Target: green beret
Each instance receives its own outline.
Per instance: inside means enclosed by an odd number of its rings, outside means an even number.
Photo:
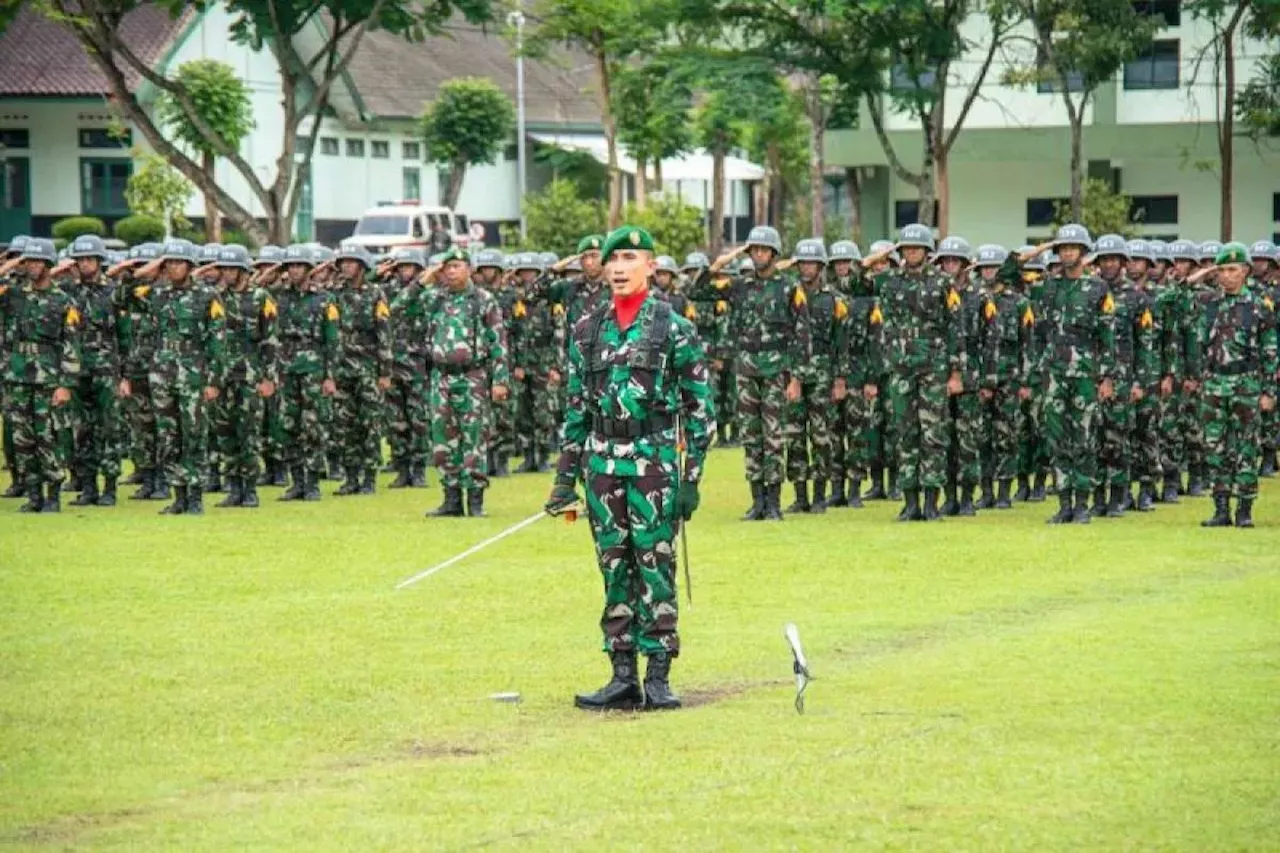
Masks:
[[[609,234],[605,239],[601,250],[602,258],[607,260],[614,251],[621,249],[630,249],[654,252],[654,243],[650,234],[645,230],[635,226],[623,225]]]
[[[464,262],[470,264],[470,257],[466,250],[458,247],[454,247],[439,255],[438,263],[443,264],[456,260],[459,260]]]
[[[589,251],[600,250],[605,242],[606,237],[598,234],[592,234],[581,239],[577,246],[576,253],[581,254]]]
[[[1219,265],[1236,264],[1251,264],[1251,259],[1250,254],[1247,247],[1243,244],[1238,242],[1230,242],[1223,246],[1216,255],[1215,264]]]

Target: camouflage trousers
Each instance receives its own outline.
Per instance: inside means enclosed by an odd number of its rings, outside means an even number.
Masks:
[[[258,460],[262,450],[264,401],[254,385],[242,379],[234,379],[226,383],[219,397],[211,407],[211,428],[215,445],[224,468],[223,473],[230,477],[256,479],[259,471]]]
[[[830,367],[820,366],[808,372],[802,380],[802,392],[800,400],[787,404],[783,431],[786,462],[786,479],[792,483],[810,480],[826,480],[834,478],[834,424],[837,408],[831,396],[833,382]]]
[[[1165,478],[1175,479],[1186,466],[1185,436],[1182,429],[1181,412],[1183,405],[1182,399],[1184,394],[1179,382],[1175,382],[1175,390],[1170,396],[1161,398],[1157,431],[1159,436],[1160,456],[1160,464]]]
[[[39,488],[47,484],[57,484],[63,482],[69,447],[66,438],[70,417],[69,406],[54,407],[52,403],[53,387],[14,383],[6,387],[6,414],[13,433],[13,446],[16,464],[29,490]]]
[[[0,417],[0,429],[3,433],[2,440],[2,449],[6,467],[13,469],[17,469],[17,459],[13,441],[13,427],[8,412],[7,398],[0,393],[0,409],[3,413]]]
[[[377,385],[377,377],[371,372],[339,376],[336,380],[337,392],[332,399],[333,419],[331,438],[334,449],[340,454],[342,465],[349,470],[377,469],[382,463],[381,439],[385,405],[382,392]]]
[[[590,472],[589,465],[585,481],[588,516],[604,583],[605,602],[600,622],[605,652],[635,650],[646,655],[663,652],[679,655],[677,594],[675,576],[674,540],[678,526],[673,516],[678,480],[676,466],[654,466],[640,476],[632,477]]]
[[[388,435],[392,462],[398,465],[413,462],[425,462],[428,450],[428,437],[430,422],[426,399],[425,378],[421,373],[397,371],[392,375],[392,384],[386,395]]]
[[[1179,430],[1183,438],[1184,462],[1188,469],[1198,467],[1205,462],[1205,446],[1204,425],[1213,414],[1205,405],[1203,389],[1199,389],[1193,392],[1181,395],[1181,406],[1179,412]]]
[[[784,447],[783,424],[788,378],[785,374],[769,377],[751,377],[735,374],[737,391],[736,398],[738,421],[745,457],[745,473],[748,481],[761,483],[767,486],[780,485],[783,479],[783,451]]]
[[[875,400],[867,400],[861,387],[850,387],[844,401],[836,405],[837,417],[837,434],[833,477],[863,480],[869,476],[870,467],[877,462],[875,447],[877,433],[874,424]]]
[[[283,422],[280,389],[272,396],[262,400],[262,416],[260,426],[260,444],[264,461],[270,464],[282,464],[285,456],[284,445]]]
[[[1130,479],[1143,484],[1153,484],[1161,477],[1162,471],[1159,427],[1159,417],[1161,406],[1159,398],[1149,393],[1143,399],[1134,405],[1134,426],[1131,444],[1130,469]]]
[[[1017,395],[1021,386],[1014,382],[1004,382],[997,385],[992,399],[983,404],[984,416],[983,421],[984,433],[982,443],[982,476],[993,481],[1010,481],[1019,473],[1019,456],[1018,437],[1019,423],[1022,416],[1022,402]]]
[[[1042,409],[1044,430],[1048,444],[1051,463],[1056,470],[1059,488],[1087,492],[1097,484],[1097,450],[1094,437],[1098,416],[1097,382],[1091,377],[1062,377],[1050,375],[1045,389]]]
[[[1116,382],[1116,396],[1098,405],[1099,420],[1095,436],[1098,447],[1098,483],[1118,486],[1128,484],[1133,451],[1132,440],[1134,424],[1134,408],[1128,397],[1129,382]]]
[[[985,424],[983,407],[976,391],[968,391],[961,395],[947,398],[946,422],[947,460],[947,483],[952,484],[973,486],[978,484],[981,473],[981,449]]]
[[[1254,376],[1214,376],[1205,381],[1203,400],[1211,414],[1204,428],[1206,448],[1205,459],[1208,469],[1208,479],[1215,492],[1228,492],[1241,499],[1257,499],[1261,417],[1260,407],[1261,385]]]
[[[947,373],[902,373],[893,375],[889,382],[890,400],[899,467],[899,484],[902,489],[941,488],[945,483],[947,468]]]
[[[208,382],[207,377],[200,372],[179,368],[175,375],[151,374],[150,381],[156,421],[156,455],[159,469],[166,472],[170,482],[176,486],[199,486],[203,484],[208,458],[208,409],[203,397],[203,391]]]
[[[709,381],[718,422],[727,425],[732,424],[737,414],[738,393],[735,372],[732,365],[731,360],[726,360],[722,369],[710,371]]]
[[[437,369],[432,372],[429,402],[432,418],[433,461],[440,474],[442,485],[447,488],[484,489],[488,486],[487,465],[490,387],[487,372],[479,370],[464,374],[450,374]]]
[[[86,477],[100,474],[106,477],[119,477],[121,470],[123,424],[117,394],[117,381],[112,375],[90,374],[81,376],[77,384],[74,407],[72,411],[73,427],[73,457],[71,465],[73,470]]]
[[[326,451],[328,446],[327,425],[329,419],[326,413],[332,408],[322,392],[323,377],[317,374],[285,373],[280,391],[281,421],[284,454],[282,459],[289,467],[301,467],[309,472],[320,474],[326,470]]]
[[[150,375],[129,376],[131,396],[123,399],[121,407],[126,421],[130,456],[136,469],[157,471],[161,469],[157,456],[157,430],[154,399]]]
[[[1048,472],[1050,468],[1048,446],[1044,431],[1043,401],[1028,400],[1019,405],[1017,465],[1019,475],[1027,477]]]
[[[514,456],[517,450],[516,417],[517,408],[514,399],[510,398],[501,402],[495,402],[491,403],[492,421],[492,428],[490,434],[490,443],[492,451],[506,457]],[[555,413],[552,414],[554,424]]]
[[[557,389],[549,385],[548,371],[527,369],[522,380],[512,379],[516,410],[515,432],[525,454],[536,449],[549,450],[555,443],[558,409]]]
[[[886,374],[881,377],[877,383],[879,394],[874,402],[871,425],[868,442],[874,465],[887,465],[897,461],[897,441],[896,426],[892,407],[891,376]]]

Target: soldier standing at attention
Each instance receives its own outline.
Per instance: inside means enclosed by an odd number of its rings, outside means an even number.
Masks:
[[[1252,262],[1252,280],[1249,285],[1264,301],[1269,300],[1273,308],[1280,303],[1280,261],[1275,244],[1267,240],[1259,240],[1250,247]],[[1269,412],[1263,413],[1261,429],[1262,455],[1259,472],[1260,476],[1271,477],[1276,474],[1276,462],[1277,440],[1280,436],[1280,423],[1274,408]]]
[[[473,259],[473,284],[491,293],[497,301],[503,318],[504,338],[508,341],[509,361],[514,366],[514,346],[512,342],[512,314],[517,298],[516,289],[504,281],[504,260],[501,253],[493,249],[482,249],[476,253]],[[509,461],[514,451],[516,439],[514,395],[509,395],[507,399],[490,404],[493,418],[490,428],[488,474],[492,477],[509,477]]]
[[[0,369],[0,430],[3,434],[3,452],[6,467],[10,474],[10,485],[0,496],[4,498],[25,498],[26,488],[22,476],[17,467],[17,456],[13,444],[13,428],[10,422],[3,378],[3,369]],[[21,288],[26,277],[21,269],[23,249],[30,238],[26,235],[16,235],[10,241],[4,252],[0,254],[0,289],[15,287]],[[0,315],[0,368],[7,368],[9,348],[12,338],[11,317],[8,321]]]
[[[726,300],[706,297],[707,288],[702,285],[703,297],[695,299],[691,296],[697,315],[695,324],[708,359],[709,379],[718,422],[717,447],[727,448],[739,446],[738,429],[735,424],[735,402],[733,371],[734,352],[729,344],[728,333],[730,323],[729,304]],[[693,252],[687,256],[681,271],[685,276],[684,293],[690,294],[709,277],[710,260],[703,252]]]
[[[1010,509],[1012,505],[1011,487],[1019,465],[1018,436],[1022,402],[1029,399],[1028,372],[1032,356],[1032,340],[1035,318],[1029,299],[1020,292],[1015,283],[1000,276],[1010,254],[1001,246],[986,243],[978,248],[975,267],[987,291],[989,308],[985,308],[982,316],[987,328],[983,337],[984,347],[979,368],[981,387],[979,398],[985,410],[986,439],[983,454],[983,476],[997,484],[994,509]],[[1014,269],[1009,271],[1015,282],[1019,273]]]
[[[280,394],[276,393],[262,401],[262,438],[263,470],[257,481],[258,486],[287,486],[287,468],[284,461],[282,416],[280,402]],[[265,291],[278,306],[279,291],[287,285],[279,265],[285,251],[278,246],[268,245],[261,248],[253,264],[253,273],[250,284]]]
[[[420,249],[398,249],[390,260],[392,271],[387,287],[391,293],[390,306],[393,353],[391,386],[387,393],[389,432],[392,465],[397,475],[388,488],[420,488],[426,485],[425,471],[430,423],[426,387],[430,369],[426,348],[426,321],[422,296],[423,284],[418,280],[427,267],[425,259]]]
[[[612,679],[599,691],[575,697],[575,706],[590,711],[679,708],[680,701],[668,683],[672,660],[680,654],[674,540],[680,524],[688,522],[699,505],[699,484],[715,423],[705,358],[693,326],[647,290],[655,265],[652,238],[641,229],[625,226],[610,234],[604,246],[612,303],[597,309],[574,327],[568,346],[567,404],[558,472],[546,509],[553,516],[580,505],[575,486],[583,479],[588,497],[587,509],[604,584],[605,601],[600,623],[612,667]],[[649,658],[642,691],[637,664],[638,653]],[[688,450],[682,466],[677,444],[683,440]]]
[[[549,457],[556,429],[557,407],[555,388],[560,382],[560,355],[562,347],[556,332],[556,309],[561,306],[535,297],[544,268],[536,253],[521,253],[515,260],[515,299],[512,310],[511,335],[508,339],[509,362],[512,372],[516,430],[524,461],[516,473],[532,473],[549,469]]]
[[[1159,294],[1150,276],[1156,257],[1148,241],[1130,240],[1126,245],[1128,255],[1127,274],[1135,289],[1141,292],[1144,304],[1151,313],[1151,330],[1154,366],[1159,382],[1153,387],[1147,388],[1142,399],[1135,404],[1134,440],[1130,456],[1130,480],[1139,483],[1138,497],[1127,495],[1121,508],[1147,512],[1154,508],[1157,486],[1162,475],[1159,424],[1163,400],[1172,390],[1174,370],[1170,358],[1165,331],[1164,307],[1159,300]]]
[[[845,378],[847,387],[843,401],[836,404],[832,486],[828,506],[862,508],[861,487],[875,461],[873,454],[875,435],[873,416],[878,389],[875,384],[877,373],[872,368],[878,349],[882,316],[878,309],[870,280],[861,274],[861,254],[855,243],[848,241],[838,241],[832,245],[829,256],[828,277],[836,293],[846,302],[848,314],[843,326],[843,343],[840,355],[844,362],[839,374]]]

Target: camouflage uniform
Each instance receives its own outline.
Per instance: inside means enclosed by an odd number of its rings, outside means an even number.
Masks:
[[[146,281],[135,276],[137,266],[145,265],[158,258],[162,247],[158,244],[145,244],[130,251],[130,260],[135,267],[124,272],[116,289],[117,314],[122,331],[122,377],[129,382],[130,392],[122,404],[131,438],[130,455],[139,474],[140,487],[130,498],[137,500],[167,500],[171,496],[167,475],[157,455],[156,399],[152,389],[150,372],[158,346],[157,320],[153,307],[158,294],[168,287],[162,275]]]
[[[1269,301],[1273,308],[1280,303],[1280,255],[1275,244],[1268,240],[1259,240],[1250,247],[1250,254],[1253,264],[1253,279],[1250,286],[1264,301]],[[1261,432],[1262,456],[1259,469],[1260,476],[1268,477],[1275,476],[1277,443],[1280,438],[1280,417],[1275,409],[1261,414]]]
[[[473,283],[490,291],[497,301],[503,320],[503,333],[508,342],[509,360],[513,371],[516,364],[513,336],[514,310],[522,295],[513,284],[505,280],[507,265],[502,253],[487,249],[476,253],[474,260],[475,268]],[[512,395],[501,401],[491,401],[491,412],[489,476],[504,477],[509,475],[509,460],[516,452],[516,403],[513,388]],[[550,412],[553,433],[555,428],[557,411]]]
[[[262,400],[262,434],[260,444],[262,448],[263,472],[258,481],[258,485],[287,486],[280,388],[276,394]],[[285,254],[279,246],[269,245],[261,248],[254,264],[255,279],[278,306],[280,293],[287,285],[278,264]]]
[[[13,429],[9,419],[6,397],[5,383],[0,379],[0,431],[2,438],[4,460],[11,479],[9,487],[0,496],[7,498],[17,498],[26,496],[25,485],[17,465],[17,456],[13,443]],[[11,319],[0,315],[0,365],[7,365],[9,356],[8,347],[12,338]],[[7,249],[0,256],[0,263],[19,256],[30,238],[26,235],[16,235],[10,241]],[[0,290],[12,287],[22,288],[24,278],[20,272],[16,271],[8,276],[0,276]]]
[[[981,447],[986,430],[985,411],[978,394],[988,326],[987,317],[991,310],[989,296],[983,289],[971,283],[969,273],[963,271],[971,259],[970,244],[961,237],[949,236],[940,243],[933,260],[935,266],[950,258],[961,270],[947,275],[961,300],[959,313],[961,342],[966,354],[963,376],[964,393],[947,398],[948,452],[946,494],[943,515],[974,515],[973,493],[981,478]],[[983,492],[977,508],[990,508],[994,503],[991,480],[982,481]]]
[[[1163,403],[1160,380],[1173,374],[1173,362],[1169,356],[1164,326],[1163,307],[1152,284],[1149,272],[1155,263],[1155,254],[1146,240],[1132,240],[1127,244],[1130,274],[1135,277],[1132,284],[1141,293],[1143,304],[1150,313],[1150,330],[1153,368],[1154,374],[1152,385],[1144,389],[1144,398],[1135,404],[1133,444],[1129,460],[1129,479],[1140,484],[1136,501],[1127,492],[1122,508],[1133,507],[1140,511],[1149,511],[1155,505],[1157,484],[1162,475],[1160,441],[1160,420]]]
[[[833,439],[831,496],[826,505],[840,507],[861,507],[861,484],[868,475],[870,463],[869,433],[874,405],[864,394],[864,386],[872,380],[867,372],[871,342],[879,333],[880,314],[873,312],[875,302],[869,281],[860,274],[861,255],[857,246],[850,241],[838,241],[831,246],[827,271],[830,286],[846,305],[847,315],[842,324],[841,361],[836,370],[836,376],[845,380],[848,391],[843,401],[835,402],[832,429]],[[840,275],[837,268],[843,261],[849,264],[847,275]]]
[[[979,271],[989,266],[998,268],[982,314],[986,329],[979,370],[981,386],[991,396],[983,405],[985,412],[984,426],[983,477],[998,484],[994,508],[1011,509],[1011,484],[1018,471],[1018,433],[1022,411],[1020,391],[1028,386],[1028,373],[1032,357],[1032,341],[1035,316],[1029,299],[1017,290],[1018,277],[1015,269],[1011,278],[1000,278],[1009,254],[1002,247],[984,244],[978,248],[976,264]]]
[[[700,286],[703,297],[691,299],[696,314],[695,325],[706,352],[710,387],[712,391],[718,426],[717,445],[723,447],[736,447],[739,443],[739,431],[735,423],[736,410],[735,385],[733,370],[734,355],[729,336],[731,319],[729,301],[717,298],[708,298],[706,283],[709,279],[709,259],[702,252],[694,252],[686,258],[682,271],[686,277],[686,295]]]
[[[400,249],[391,258],[394,264],[392,275],[384,285],[389,299],[391,332],[394,344],[390,388],[386,394],[388,433],[392,464],[397,476],[389,488],[425,487],[430,417],[427,407],[426,387],[429,370],[426,348],[426,320],[422,295],[423,287],[418,278],[426,267],[426,260],[418,249]]]
[[[543,274],[542,261],[533,253],[523,253],[516,257],[514,269],[516,275],[515,300],[512,307],[511,334],[508,340],[512,372],[512,397],[515,407],[515,426],[517,448],[525,460],[518,473],[529,473],[547,469],[558,418],[558,405],[551,373],[561,369],[560,342],[557,336],[556,306],[544,299],[531,298],[537,289],[536,281],[532,288],[520,278],[523,271]]]
[[[1162,317],[1165,352],[1175,365],[1173,394],[1164,400],[1160,429],[1161,462],[1164,475],[1163,503],[1177,503],[1182,487],[1182,473],[1187,468],[1189,432],[1196,428],[1187,426],[1187,409],[1193,394],[1183,385],[1187,379],[1186,370],[1196,327],[1197,304],[1190,296],[1190,287],[1184,283],[1189,264],[1192,271],[1198,255],[1198,248],[1192,242],[1179,240],[1169,244],[1168,251],[1174,264],[1162,285],[1156,300]]]

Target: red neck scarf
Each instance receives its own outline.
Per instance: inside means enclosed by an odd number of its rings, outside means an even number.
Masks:
[[[627,296],[613,295],[613,304],[619,327],[624,331],[628,329],[634,321],[649,293],[647,288]]]

